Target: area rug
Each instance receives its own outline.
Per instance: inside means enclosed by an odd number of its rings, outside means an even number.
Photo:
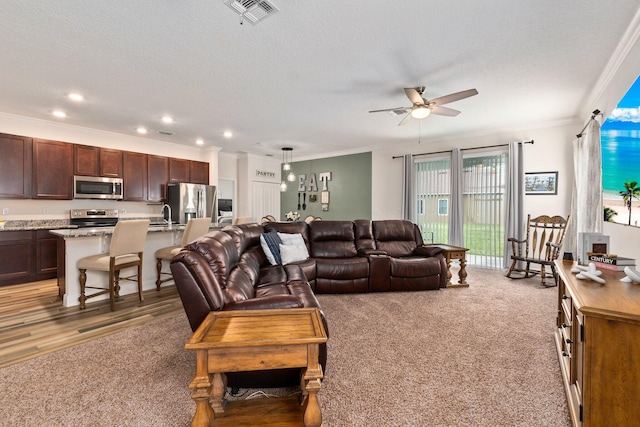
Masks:
[[[470,287],[432,291],[318,296],[329,322],[330,335],[327,370],[320,394],[324,426],[570,426],[570,421],[553,342],[556,307],[556,288],[541,288],[539,279],[513,280],[505,278],[502,271],[468,268]],[[191,333],[185,314],[180,314],[0,370],[0,400],[4,403],[0,425],[103,426],[189,426],[195,409],[187,386],[195,370],[195,355],[182,348]],[[288,390],[242,390],[239,398],[288,393]]]

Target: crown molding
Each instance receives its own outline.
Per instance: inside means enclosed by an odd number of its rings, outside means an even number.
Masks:
[[[592,90],[583,102],[579,112],[580,117],[590,117],[593,109],[598,108],[602,110],[605,106],[598,106],[597,104],[602,99],[603,95],[614,79],[632,50],[637,44],[640,37],[640,9],[638,9],[631,22],[612,54],[604,69]],[[603,111],[605,118],[611,111]]]

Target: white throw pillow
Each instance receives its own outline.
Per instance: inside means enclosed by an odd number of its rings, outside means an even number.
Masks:
[[[280,244],[280,253],[283,265],[299,261],[303,261],[309,258],[309,255],[305,244],[303,243],[301,244]]]
[[[281,240],[283,245],[300,245],[300,244],[304,245],[305,243],[303,238],[301,234],[299,233],[292,234],[290,233],[281,233],[279,232],[277,233]]]

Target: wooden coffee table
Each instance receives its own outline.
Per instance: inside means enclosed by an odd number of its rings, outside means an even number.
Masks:
[[[223,398],[226,387],[226,372],[278,369],[300,367],[305,369],[301,381],[302,394],[300,399],[294,399],[298,407],[291,410],[298,411],[303,407],[303,416],[294,424],[277,424],[288,425],[321,426],[322,416],[317,394],[321,387],[322,367],[318,362],[319,344],[328,341],[318,308],[300,308],[295,309],[219,311],[210,313],[185,345],[185,349],[196,351],[196,373],[189,385],[192,390],[192,398],[196,404],[196,410],[191,426],[235,425],[263,425],[268,414],[262,414],[243,409],[232,411],[233,404],[245,407],[254,403],[259,407],[281,405],[276,399],[256,399],[228,403],[229,409]],[[253,414],[253,420],[233,421],[229,416],[239,412]],[[283,399],[290,403],[291,399]]]
[[[444,244],[431,244],[425,246],[432,246],[441,248],[445,257],[447,265],[447,281],[446,286],[447,288],[460,287],[467,287],[469,286],[466,280],[467,275],[466,268],[466,253],[469,249],[468,248],[460,247]],[[452,275],[451,270],[451,260],[459,260],[460,264],[460,269],[458,273],[459,278],[458,283],[455,284],[451,282]]]

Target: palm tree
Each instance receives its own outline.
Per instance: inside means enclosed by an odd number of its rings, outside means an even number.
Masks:
[[[618,193],[622,196],[623,200],[629,211],[629,217],[628,224],[631,225],[632,211],[632,198],[640,199],[640,189],[636,181],[627,181],[624,183],[625,191],[621,191]]]
[[[614,210],[609,207],[604,206],[604,221],[609,222],[615,222],[614,219],[614,218],[618,213]]]

